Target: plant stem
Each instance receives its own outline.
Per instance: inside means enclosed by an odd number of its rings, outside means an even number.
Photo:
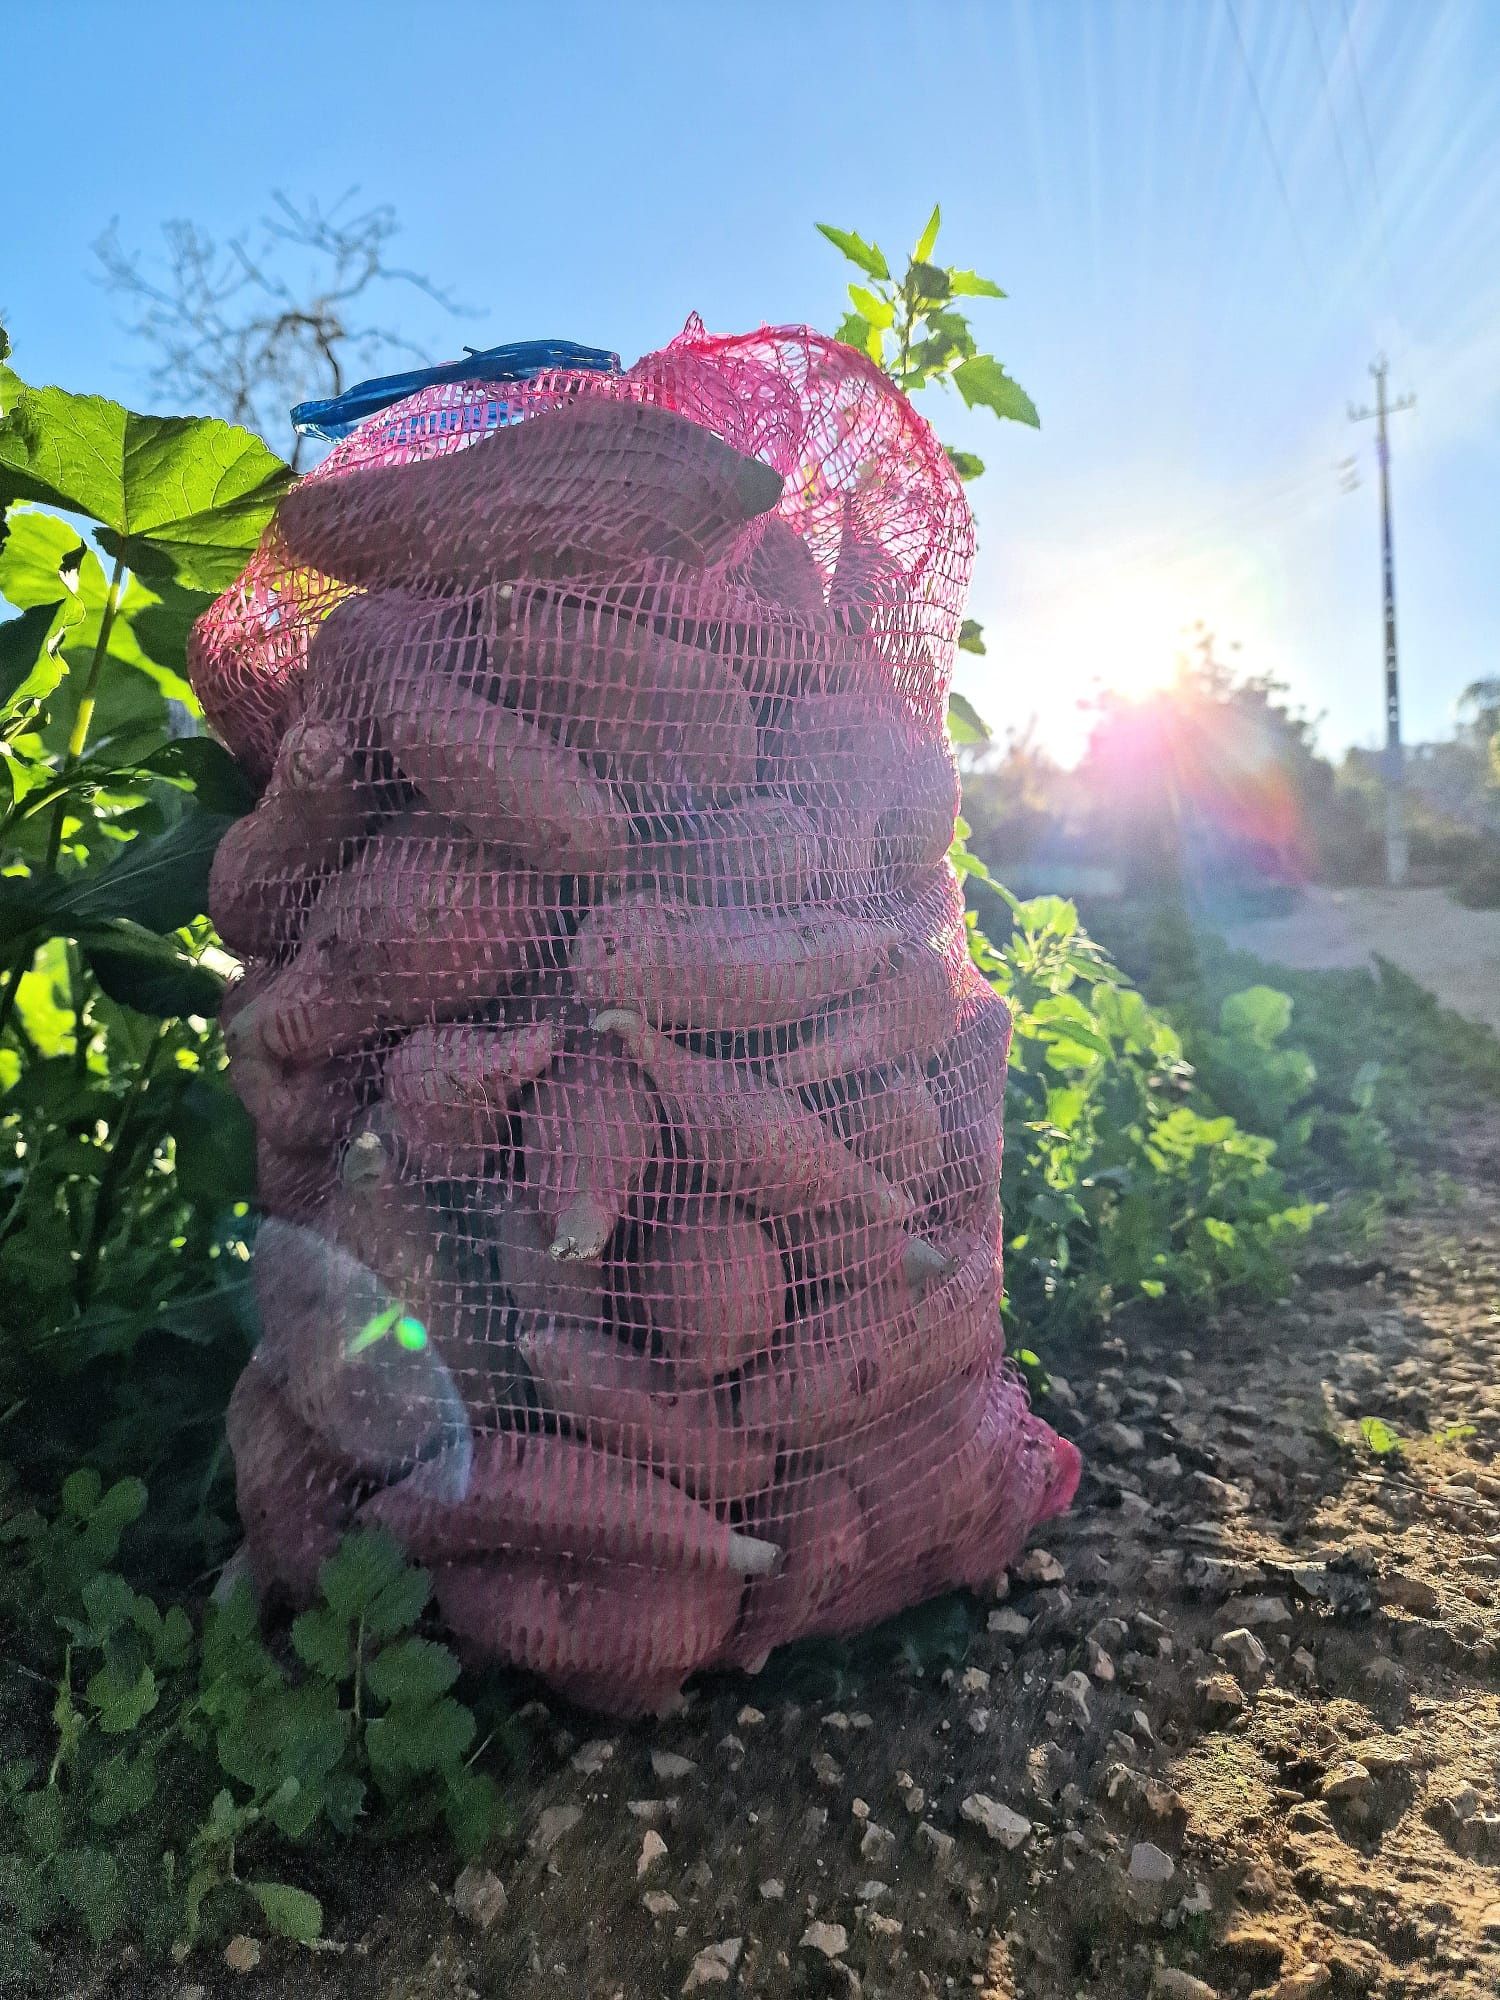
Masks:
[[[123,557],[115,558],[100,621],[99,631],[63,759],[61,776],[65,779],[81,760],[96,707],[97,690],[120,597],[120,588],[125,566]],[[50,870],[56,865],[68,803],[64,796],[56,802],[46,856],[46,867]]]
[[[110,1142],[108,1159],[100,1178],[90,1214],[89,1226],[75,1278],[75,1302],[80,1313],[86,1308],[93,1289],[115,1190],[127,1163],[123,1141],[148,1083],[152,1069],[172,1025],[163,1021],[157,1028],[153,1041],[138,1067],[123,1100]]]

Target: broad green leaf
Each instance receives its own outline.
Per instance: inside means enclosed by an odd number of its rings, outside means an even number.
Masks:
[[[978,296],[1004,299],[1008,295],[991,280],[981,277],[973,271],[950,269],[948,273],[952,296]]]
[[[157,1781],[155,1754],[150,1750],[136,1753],[122,1749],[106,1760],[95,1773],[90,1818],[99,1826],[113,1826],[146,1810],[155,1796]]]
[[[455,1843],[466,1858],[476,1858],[506,1823],[507,1814],[503,1796],[495,1780],[487,1774],[460,1764],[446,1773],[444,1817]]]
[[[1227,995],[1220,1006],[1220,1028],[1224,1035],[1242,1037],[1268,1050],[1290,1028],[1294,1004],[1290,996],[1280,990],[1261,984]]]
[[[476,1726],[472,1711],[446,1695],[433,1703],[393,1705],[384,1716],[370,1722],[366,1731],[366,1744],[372,1764],[392,1771],[435,1772],[462,1756],[472,1742]]]
[[[161,1020],[192,1016],[213,1019],[225,992],[226,980],[177,947],[171,939],[128,922],[86,927],[78,936],[83,958],[105,994],[119,1005]]]
[[[857,233],[839,229],[819,222],[816,227],[843,255],[877,281],[887,281],[890,277],[889,267],[883,253],[875,245],[865,242]]]
[[[430,1577],[426,1569],[408,1568],[375,1595],[366,1612],[366,1629],[373,1638],[392,1638],[411,1627],[419,1617],[430,1593]]]
[[[908,283],[912,288],[915,296],[928,302],[940,303],[950,296],[948,274],[940,267],[920,261],[914,261],[908,274]]]
[[[168,743],[143,758],[141,768],[190,787],[201,808],[238,818],[254,808],[257,793],[242,768],[223,746],[208,736],[181,738]]]
[[[99,1473],[93,1467],[82,1467],[70,1474],[63,1482],[60,1493],[63,1510],[67,1516],[80,1520],[88,1518],[98,1505],[102,1491],[102,1483]]]
[[[929,259],[935,246],[939,231],[941,219],[940,207],[936,203],[912,253],[913,263],[922,263]]]
[[[834,334],[835,340],[863,352],[868,351],[870,340],[879,341],[879,333],[863,316],[851,313],[844,317]]]
[[[894,324],[894,308],[890,301],[885,299],[863,286],[852,284],[848,287],[849,295],[858,313],[868,325],[883,330],[888,329]]]
[[[272,1930],[278,1935],[303,1943],[310,1943],[321,1937],[323,1917],[322,1907],[318,1899],[310,1893],[285,1884],[251,1879],[244,1886],[258,1903]]]
[[[1384,1456],[1402,1450],[1402,1441],[1398,1433],[1385,1421],[1368,1415],[1360,1420],[1359,1429],[1364,1442],[1375,1455]]]
[[[979,622],[971,618],[966,618],[962,622],[957,642],[959,650],[974,655],[984,655],[987,651],[982,634],[982,627]]]
[[[81,1917],[93,1943],[101,1944],[117,1929],[124,1915],[124,1894],[119,1863],[114,1855],[95,1847],[70,1848],[59,1855],[55,1867],[55,1879],[62,1897]]]
[[[305,1664],[331,1680],[342,1681],[352,1673],[354,1664],[352,1633],[348,1620],[324,1607],[317,1607],[301,1614],[292,1622],[291,1635],[293,1649]]]
[[[394,1539],[380,1530],[361,1529],[345,1536],[337,1552],[320,1566],[319,1581],[325,1602],[339,1616],[351,1622],[368,1613],[380,1593],[400,1580],[406,1567],[404,1553]]]
[[[89,1679],[85,1691],[87,1698],[98,1711],[99,1728],[106,1734],[122,1734],[134,1729],[146,1714],[157,1706],[159,1692],[154,1674],[149,1666],[143,1665],[134,1673],[107,1663]]]
[[[99,541],[106,551],[148,577],[165,576],[201,590],[220,590],[233,581],[292,476],[288,467],[251,433],[213,418],[140,416],[103,397],[72,394],[60,389],[26,387],[0,420],[0,506],[22,500],[83,515],[99,524]]]
[[[415,1635],[410,1635],[383,1649],[370,1663],[366,1677],[369,1688],[376,1698],[386,1703],[431,1701],[447,1692],[459,1676],[459,1662],[446,1647]]]
[[[951,447],[946,447],[946,453],[960,479],[966,482],[976,479],[982,475],[985,469],[984,463],[976,454]]]
[[[961,746],[980,744],[991,740],[991,732],[970,701],[963,695],[954,690],[949,697],[947,716],[949,734],[954,743]]]
[[[13,606],[24,610],[75,599],[77,606],[75,616],[81,619],[86,602],[103,602],[108,584],[97,558],[82,540],[76,528],[47,513],[29,508],[17,508],[8,513],[4,543],[0,543],[0,592]]]
[[[70,626],[76,622],[76,606],[72,600],[25,609],[18,616],[0,622],[0,703],[8,712],[48,699],[68,671],[63,649]]]
[[[991,356],[977,355],[962,361],[954,370],[953,379],[967,405],[987,407],[1000,416],[1039,427],[1039,417],[1034,405],[1023,389],[1008,376],[1000,363]]]
[[[64,935],[94,922],[124,920],[157,933],[177,929],[205,912],[209,871],[216,848],[231,822],[230,817],[191,806],[164,833],[133,839],[116,862],[68,878],[57,874],[0,878],[0,934],[16,935],[45,926]]]

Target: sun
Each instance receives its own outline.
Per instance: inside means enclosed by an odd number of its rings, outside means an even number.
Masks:
[[[1190,623],[1179,595],[1139,578],[1106,579],[1056,618],[1050,667],[1079,701],[1103,692],[1136,701],[1172,683]]]

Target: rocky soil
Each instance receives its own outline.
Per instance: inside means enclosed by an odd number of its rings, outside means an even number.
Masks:
[[[321,1879],[332,1940],[317,1952],[246,1940],[157,1981],[127,1966],[101,1967],[79,1992],[193,2000],[231,1992],[409,2000],[668,2000],[677,1995],[984,1996],[984,2000],[1303,2000],[1303,1996],[1464,2000],[1500,1990],[1500,1132],[1473,1132],[1428,1201],[1393,1226],[1381,1254],[1313,1269],[1285,1309],[1221,1319],[1166,1342],[1113,1340],[1054,1382],[1049,1415],[1084,1447],[1088,1468],[1075,1511],[1024,1558],[1002,1603],[928,1611],[897,1644],[773,1665],[761,1679],[711,1682],[668,1724],[624,1728],[532,1704],[511,1848],[461,1875],[435,1850],[394,1849],[377,1880]],[[1399,1436],[1401,1448],[1376,1454],[1359,1426],[1373,1416]]]

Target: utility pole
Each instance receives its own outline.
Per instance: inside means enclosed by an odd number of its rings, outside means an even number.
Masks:
[[[1409,395],[1389,404],[1386,392],[1388,365],[1383,354],[1370,367],[1377,391],[1375,410],[1348,408],[1351,422],[1373,419],[1377,422],[1377,452],[1380,473],[1386,733],[1385,772],[1386,856],[1387,880],[1392,887],[1403,885],[1407,877],[1408,851],[1403,808],[1404,763],[1401,736],[1387,417],[1415,406],[1415,397]]]

